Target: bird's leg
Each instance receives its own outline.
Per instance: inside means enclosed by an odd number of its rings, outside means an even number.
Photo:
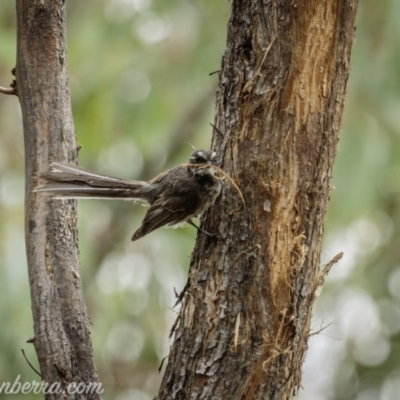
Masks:
[[[190,219],[186,221],[186,222],[194,227],[199,231],[206,235],[207,236],[211,238],[215,238],[218,237],[218,234],[213,234],[206,231],[197,226],[192,220],[193,219]]]

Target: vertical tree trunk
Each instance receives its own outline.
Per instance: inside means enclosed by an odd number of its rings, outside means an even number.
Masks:
[[[43,381],[51,383],[60,382],[62,390],[73,382],[96,383],[98,379],[93,360],[88,318],[82,291],[79,268],[76,221],[76,201],[50,201],[32,191],[38,183],[38,174],[47,170],[49,162],[54,160],[75,164],[77,154],[74,128],[72,118],[68,83],[66,49],[66,19],[65,0],[17,0],[17,64],[16,68],[17,90],[22,110],[25,145],[26,169],[26,242],[34,328],[34,344],[39,361]],[[46,399],[97,399],[99,394],[65,394],[47,394]]]
[[[220,201],[207,215],[205,230],[221,233],[221,239],[215,242],[200,234],[191,262],[191,272],[176,326],[174,340],[158,399],[250,399],[289,399],[300,384],[301,370],[307,347],[312,309],[316,291],[331,265],[319,272],[324,217],[331,190],[330,183],[344,101],[354,29],[357,0],[287,0],[279,1],[233,0],[228,32],[227,47],[222,63],[216,109],[216,124],[220,132],[214,132],[213,147],[219,153],[222,167],[239,185],[246,201],[245,209],[232,186],[226,185]]]

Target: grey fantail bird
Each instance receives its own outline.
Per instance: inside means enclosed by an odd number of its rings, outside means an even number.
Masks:
[[[46,184],[37,188],[36,192],[47,193],[56,199],[79,198],[97,198],[143,200],[150,205],[141,226],[132,236],[132,241],[137,240],[158,228],[166,225],[170,226],[185,222],[189,223],[208,236],[215,236],[197,227],[193,222],[192,218],[200,215],[213,205],[221,190],[221,179],[215,175],[216,169],[212,166],[215,160],[216,154],[213,150],[195,150],[189,159],[189,164],[184,164],[163,172],[148,182],[142,181],[126,180],[102,175],[77,167],[54,162],[50,164],[50,172],[40,175],[46,180]]]

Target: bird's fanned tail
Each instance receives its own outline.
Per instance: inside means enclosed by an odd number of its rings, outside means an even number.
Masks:
[[[46,183],[35,190],[37,192],[50,194],[54,198],[66,199],[69,198],[93,198],[116,199],[139,199],[149,201],[153,195],[151,186],[146,182],[140,181],[126,180],[99,174],[86,170],[82,168],[54,162],[50,164],[50,171],[39,176],[45,179]]]

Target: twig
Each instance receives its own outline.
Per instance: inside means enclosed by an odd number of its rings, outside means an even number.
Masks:
[[[185,285],[183,289],[179,295],[176,292],[176,296],[177,300],[173,307],[174,308],[179,304],[181,303],[185,294],[188,290],[190,287],[190,281],[189,278]]]
[[[169,338],[171,338],[172,337],[179,322],[181,318],[180,314],[179,314],[176,319],[171,329],[169,334]]]
[[[0,86],[0,93],[2,93],[8,95],[16,95],[17,93],[15,88],[14,87],[8,88],[7,88]]]
[[[344,253],[340,251],[329,263],[325,264],[321,271],[316,278],[314,285],[313,292],[315,293],[318,288],[322,286],[326,277],[330,271],[334,264],[335,264],[342,258]]]
[[[162,360],[158,369],[159,374],[160,373],[163,366],[164,362],[169,356],[167,356],[169,355],[165,356]]]
[[[327,325],[322,327],[318,330],[309,334],[309,337],[316,335],[320,333],[326,329],[330,326],[334,325],[333,324],[333,322],[332,322],[328,324]]]
[[[322,276],[324,276],[325,277],[330,271],[333,265],[337,263],[340,259],[341,260],[344,254],[343,252],[340,252],[329,262],[324,266],[321,272]]]
[[[41,379],[42,377],[42,376],[40,372],[31,364],[26,355],[23,349],[21,349],[21,351],[26,361],[33,371],[37,373],[40,377]]]
[[[224,138],[224,135],[222,131],[213,124],[211,122],[210,124],[217,132],[217,133],[221,134]]]

